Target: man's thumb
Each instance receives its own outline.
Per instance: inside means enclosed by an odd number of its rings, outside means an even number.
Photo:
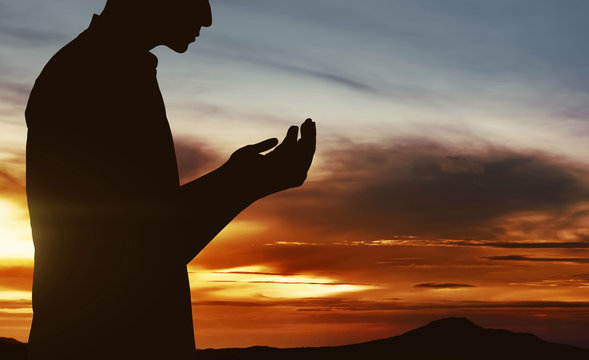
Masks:
[[[260,153],[271,149],[277,145],[278,143],[278,139],[276,138],[271,138],[255,144],[254,144],[246,146],[244,149],[250,152]]]

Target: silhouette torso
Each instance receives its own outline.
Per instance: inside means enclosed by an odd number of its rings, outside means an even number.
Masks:
[[[34,318],[30,336],[29,355],[30,359],[157,358],[191,358],[195,352],[189,289],[185,264],[180,254],[180,232],[175,224],[179,185],[173,143],[156,77],[157,59],[151,53],[127,48],[116,34],[109,33],[96,15],[90,27],[53,57],[36,81],[26,111],[28,129],[27,152],[27,189],[35,249],[35,270],[33,290]]]

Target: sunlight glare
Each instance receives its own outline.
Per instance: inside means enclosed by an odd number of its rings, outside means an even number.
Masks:
[[[250,235],[260,233],[266,230],[267,226],[260,222],[248,221],[242,220],[234,221],[228,224],[217,236],[224,239],[231,238],[237,238],[241,237],[245,235]]]
[[[321,297],[333,295],[341,293],[361,291],[375,288],[370,285],[342,283],[335,279],[315,276],[310,274],[284,274],[278,273],[273,269],[266,266],[252,266],[213,270],[198,269],[190,274],[190,278],[193,290],[205,289],[216,283],[221,286],[214,288],[214,296],[233,298],[258,298],[262,297],[271,298],[287,298],[291,299],[298,298]]]
[[[0,199],[0,253],[3,258],[33,258],[34,250],[31,234],[30,225],[28,219],[27,211],[14,203],[4,199]]]

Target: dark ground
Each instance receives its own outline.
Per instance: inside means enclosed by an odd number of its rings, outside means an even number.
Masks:
[[[394,337],[357,344],[332,347],[300,348],[282,349],[258,346],[249,348],[221,349],[206,349],[198,351],[198,360],[296,360],[356,359],[360,360],[393,358],[406,360],[413,359],[492,360],[555,359],[562,360],[589,359],[589,350],[566,345],[547,342],[531,334],[523,333],[515,333],[507,330],[485,329],[464,318],[447,318],[431,322],[427,325]],[[0,338],[0,360],[21,360],[26,358],[26,345],[15,340],[6,338]],[[171,349],[169,359],[175,358]]]

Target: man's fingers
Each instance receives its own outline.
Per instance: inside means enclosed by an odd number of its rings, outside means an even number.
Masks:
[[[275,147],[278,143],[278,139],[274,138],[271,138],[255,144],[254,144],[246,146],[244,149],[250,152],[260,153],[271,149]]]
[[[301,126],[301,138],[298,142],[298,146],[300,153],[300,164],[307,170],[311,164],[313,159],[316,148],[316,128],[315,123],[311,119],[307,119]]]
[[[305,121],[301,126],[301,142],[305,143],[310,146],[315,146],[316,138],[316,127],[315,122],[314,122],[309,118],[305,120]]]
[[[288,130],[286,135],[281,145],[290,146],[296,144],[298,136],[298,126],[290,126]]]

